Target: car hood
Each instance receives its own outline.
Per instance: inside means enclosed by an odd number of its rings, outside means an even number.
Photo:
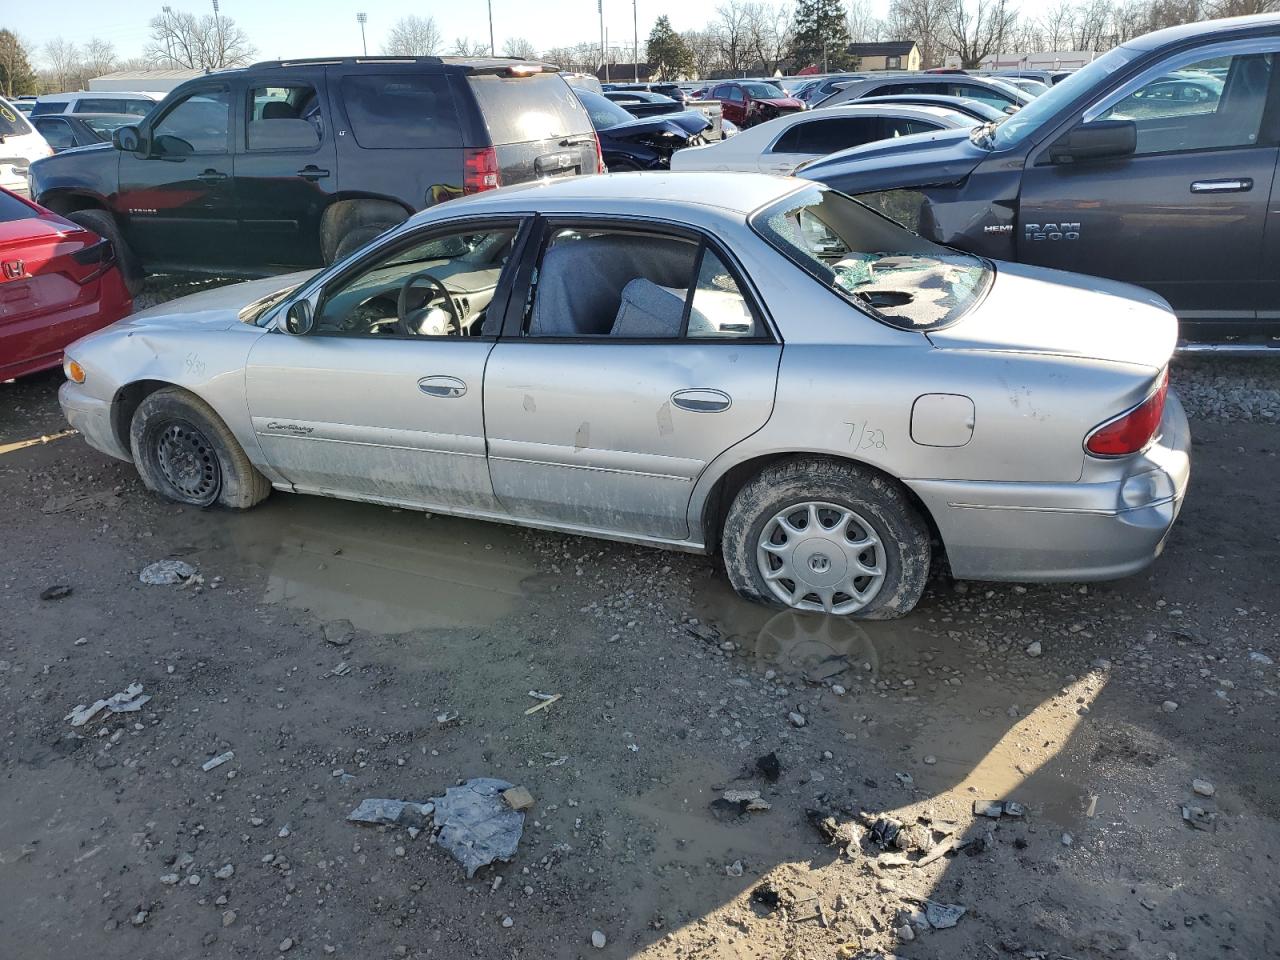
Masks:
[[[679,115],[663,115],[649,118],[643,118],[619,124],[600,131],[601,135],[621,140],[628,140],[663,132],[671,133],[686,139],[692,133],[678,121]],[[699,115],[700,120],[706,121]]]
[[[969,140],[969,129],[959,128],[888,139],[838,152],[801,168],[796,175],[826,184],[845,193],[854,194],[897,188],[946,184],[963,180],[990,153]]]
[[[318,272],[313,270],[225,285],[152,306],[125,319],[121,324],[140,327],[180,326],[186,329],[196,327],[220,329],[239,324],[250,330],[254,329],[251,325],[242,321],[241,316],[248,307],[305,283]]]
[[[1164,299],[1139,287],[1114,281],[1026,265],[1001,262],[996,265],[996,275],[987,296],[957,324],[926,334],[935,346],[944,349],[1032,353],[1095,359],[1160,369],[1168,363],[1177,343],[1177,319]]]

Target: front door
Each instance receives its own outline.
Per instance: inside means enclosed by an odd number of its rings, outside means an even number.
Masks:
[[[1028,159],[1019,206],[1016,239],[1020,261],[1128,281],[1165,296],[1183,321],[1183,332],[1203,335],[1205,324],[1252,321],[1261,301],[1261,248],[1270,189],[1277,163],[1275,140],[1262,127],[1269,91],[1277,80],[1274,53],[1250,51],[1160,66],[1099,102],[1083,120],[1132,120],[1138,129],[1135,155],[1118,159],[1051,164],[1048,144]]]
[[[485,325],[491,306],[499,310],[506,297],[506,265],[520,228],[518,221],[476,222],[403,235],[383,243],[313,293],[316,328],[306,337],[275,333],[259,338],[248,359],[246,387],[253,428],[267,461],[299,491],[470,512],[498,511],[486,467],[482,388],[486,364],[495,340]]]
[[[226,83],[213,83],[190,90],[166,108],[143,131],[143,150],[120,154],[119,185],[114,210],[131,246],[144,261],[199,266],[233,263],[238,261],[238,230],[233,175],[232,132],[232,87]]]
[[[512,516],[573,529],[681,541],[690,537],[687,513],[695,481],[713,459],[763,426],[771,415],[781,350],[722,253],[700,236],[667,227],[559,221],[548,226],[532,298],[513,297],[513,303],[530,305],[522,316],[514,310],[505,335],[490,358],[485,382],[485,416],[494,493]]]
[[[323,93],[323,70],[319,68],[248,85],[243,93],[244,137],[236,153],[234,172],[242,248],[246,262],[276,265],[316,265],[321,263],[321,218],[337,186],[337,174],[334,126]]]

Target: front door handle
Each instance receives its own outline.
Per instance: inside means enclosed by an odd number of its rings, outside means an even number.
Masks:
[[[203,182],[210,183],[220,182],[228,179],[228,175],[210,168],[201,173],[197,178]]]
[[[325,169],[321,169],[313,165],[308,165],[296,172],[300,178],[312,182],[314,182],[322,178],[326,178],[330,176],[330,171]]]
[[[1252,189],[1254,181],[1250,178],[1232,178],[1224,179],[1196,181],[1191,183],[1190,187],[1191,193],[1209,193],[1246,192]]]
[[[731,397],[722,391],[709,388],[694,388],[677,391],[672,395],[671,401],[675,406],[690,412],[701,412],[712,413],[727,410],[731,405]]]
[[[418,388],[424,395],[443,398],[459,398],[464,396],[468,390],[465,382],[457,378],[449,376],[438,375],[421,378],[418,382]]]

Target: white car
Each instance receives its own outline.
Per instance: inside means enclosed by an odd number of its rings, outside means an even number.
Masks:
[[[727,140],[704,146],[683,149],[672,155],[672,170],[736,171],[774,173],[789,176],[803,163],[845,149],[881,140],[948,129],[975,126],[972,118],[942,107],[916,106],[895,104],[852,105],[817,111],[788,114],[750,128]]]
[[[79,91],[77,92],[42,95],[37,100],[31,112],[33,116],[70,113],[101,113],[130,114],[142,117],[149,113],[164,97],[164,93],[109,91]]]
[[[21,111],[6,100],[0,98],[0,187],[25,197],[29,197],[28,170],[32,162],[52,155],[53,151],[42,135],[33,128]]]

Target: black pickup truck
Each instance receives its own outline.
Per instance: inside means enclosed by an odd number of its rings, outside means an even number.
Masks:
[[[1165,297],[1179,315],[1185,349],[1276,349],[1280,334],[1280,15],[1269,14],[1189,24],[1152,33],[1125,43],[1082,68],[1008,118],[971,129],[912,136],[844,151],[805,166],[798,174],[867,200],[932,239],[982,255],[1134,282]]]

